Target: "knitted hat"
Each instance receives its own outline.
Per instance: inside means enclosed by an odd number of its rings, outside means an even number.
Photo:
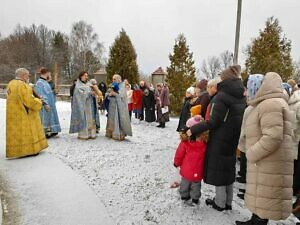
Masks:
[[[192,95],[196,94],[195,93],[195,88],[193,87],[189,87],[186,91],[186,92],[191,94]]]
[[[208,81],[206,79],[202,79],[197,85],[197,89],[198,87],[201,91],[206,90],[207,85]]]
[[[201,113],[201,105],[196,105],[190,108],[191,115],[192,117],[198,115],[202,114]]]
[[[241,76],[240,71],[241,73],[241,66],[239,65],[232,65],[234,66],[230,66],[221,73],[220,76],[222,80],[223,81],[227,79],[231,79],[240,78]]]
[[[254,75],[249,75],[247,83],[247,92],[248,100],[252,100],[254,99],[256,94],[262,83],[264,78],[264,75],[260,74],[252,74]]]
[[[199,115],[195,115],[197,116],[191,117],[191,118],[187,120],[186,125],[186,126],[190,128],[191,127],[203,121],[202,117]]]

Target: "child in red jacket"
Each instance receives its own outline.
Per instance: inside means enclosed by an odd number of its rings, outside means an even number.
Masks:
[[[182,130],[180,134],[181,140],[176,152],[174,159],[174,167],[180,167],[180,174],[182,177],[181,179],[179,192],[182,200],[186,201],[192,198],[192,203],[198,204],[201,196],[201,180],[203,179],[204,167],[204,161],[206,149],[207,133],[204,133],[196,137],[188,137],[185,132],[191,127],[196,124],[201,122],[203,119],[200,115],[196,115],[188,120],[186,123],[186,129]]]
[[[140,119],[138,120],[143,120],[143,91],[138,87],[140,86],[136,85],[135,84],[132,96],[133,106],[133,111],[135,114],[135,118]]]

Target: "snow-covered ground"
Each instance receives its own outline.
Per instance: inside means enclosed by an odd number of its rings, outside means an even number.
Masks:
[[[64,102],[57,102],[57,106],[62,129],[62,133],[57,137],[49,140],[49,147],[47,151],[60,159],[78,174],[83,177],[87,184],[93,189],[104,204],[109,214],[118,225],[150,225],[154,224],[171,225],[195,225],[204,224],[208,225],[233,224],[235,220],[242,220],[250,218],[250,212],[244,208],[243,201],[236,197],[237,188],[242,187],[235,183],[235,193],[232,212],[218,212],[206,206],[204,200],[208,197],[213,197],[214,190],[212,186],[203,184],[201,200],[199,206],[190,206],[181,202],[177,189],[170,189],[170,183],[176,179],[176,170],[173,166],[173,158],[179,139],[176,129],[178,119],[171,119],[165,129],[156,128],[156,123],[149,124],[132,120],[133,136],[122,142],[111,140],[104,137],[106,120],[106,116],[101,116],[101,130],[96,140],[78,140],[76,135],[68,134],[70,118],[70,103]],[[291,216],[286,221],[276,222],[271,221],[271,225],[279,224],[292,225],[297,221],[295,217]],[[4,100],[0,100],[1,107],[5,105]],[[5,117],[0,114],[1,119]]]

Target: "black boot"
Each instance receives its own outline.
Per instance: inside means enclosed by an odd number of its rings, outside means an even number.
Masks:
[[[226,203],[225,208],[225,210],[232,210],[232,206],[231,205],[227,205]]]
[[[237,182],[242,183],[246,183],[246,179],[243,177],[237,177],[236,180]]]
[[[192,199],[192,202],[195,204],[199,204],[199,199]]]
[[[262,219],[259,217],[255,215],[255,217],[254,224],[257,225],[267,225],[269,220],[267,219]]]
[[[223,211],[226,209],[221,207],[220,207],[215,203],[214,199],[206,199],[205,203],[207,204],[205,205],[212,206],[212,208],[218,211]]]
[[[262,219],[256,215],[254,214],[253,214],[250,220],[244,222],[240,221],[236,221],[236,225],[267,225],[268,223],[268,219]]]
[[[239,189],[239,192],[244,193],[247,191],[244,189]]]
[[[242,193],[238,193],[237,195],[240,199],[244,200],[244,195],[246,194]]]
[[[165,128],[165,123],[161,123],[161,128]]]
[[[58,135],[58,133],[53,133],[52,132],[51,137]]]
[[[161,128],[162,127],[162,123],[158,123],[160,124],[157,126],[155,127]]]
[[[192,198],[189,196],[186,197],[181,197],[181,200],[186,201],[187,201]]]

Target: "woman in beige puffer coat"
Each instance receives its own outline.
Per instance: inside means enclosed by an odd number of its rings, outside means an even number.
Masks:
[[[294,134],[293,138],[294,150],[294,160],[295,158],[294,165],[294,169],[293,190],[293,195],[297,196],[297,203],[293,205],[295,206],[300,205],[300,157],[299,152],[300,146],[299,142],[300,138],[300,90],[295,90],[292,95],[289,99],[288,103],[290,108],[295,114],[295,118],[296,122],[294,124]]]
[[[245,143],[247,162],[247,176],[245,200],[246,206],[253,214],[252,218],[248,221],[244,222],[236,221],[236,224],[244,225],[257,224],[267,224],[269,219],[274,220],[279,220],[286,219],[290,214],[292,210],[292,194],[293,172],[293,166],[294,154],[292,146],[292,126],[291,122],[293,116],[284,97],[281,78],[277,73],[269,72],[265,76],[263,81],[255,96],[255,99],[248,102],[250,106],[243,124],[244,129],[243,136]]]
[[[296,160],[298,156],[298,143],[300,139],[300,90],[295,90],[289,99],[288,102],[290,108],[295,114],[296,119],[296,123],[294,125],[294,137],[296,145],[294,151],[295,149],[295,154],[294,156]]]

